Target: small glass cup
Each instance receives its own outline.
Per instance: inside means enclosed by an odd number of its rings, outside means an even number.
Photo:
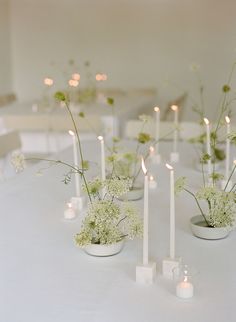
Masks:
[[[196,274],[196,270],[190,267],[189,265],[183,264],[173,270],[173,276],[176,283],[176,296],[182,299],[189,299],[193,297],[194,293],[193,276],[197,275]]]

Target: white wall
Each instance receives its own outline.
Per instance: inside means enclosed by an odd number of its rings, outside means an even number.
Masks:
[[[185,90],[190,90],[195,97],[196,82],[193,75],[189,70],[189,65],[193,62],[198,62],[201,67],[203,81],[206,85],[208,116],[213,117],[221,88],[226,79],[232,64],[236,59],[236,21],[235,17],[236,7],[236,0],[85,0],[11,0],[12,53],[13,57],[14,86],[21,100],[40,96],[42,89],[41,81],[47,73],[56,77],[60,86],[62,77],[58,70],[64,68],[68,59],[73,58],[81,64],[86,60],[90,60],[95,71],[101,70],[107,72],[109,79],[108,86],[125,88],[154,86],[159,90],[158,104],[163,107],[168,100],[175,98]],[[180,87],[162,85],[167,77]],[[192,118],[191,108],[189,104],[188,116]],[[57,67],[51,65],[52,60]]]
[[[11,62],[10,41],[10,25],[9,16],[10,18],[9,9],[9,1],[7,0],[0,0],[0,95],[8,94],[12,92],[11,73]]]

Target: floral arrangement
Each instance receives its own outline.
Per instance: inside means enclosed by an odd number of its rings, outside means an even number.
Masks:
[[[117,178],[111,177],[113,178],[108,179],[103,182],[98,178],[88,182],[88,186],[89,192],[92,197],[92,201],[89,205],[87,213],[82,225],[81,231],[75,237],[76,244],[81,247],[83,247],[89,244],[112,244],[120,241],[123,239],[133,239],[136,237],[142,237],[142,224],[136,208],[130,203],[119,203],[115,200],[128,191],[130,187],[130,180]],[[106,193],[102,199],[101,195],[102,189],[105,189]]]
[[[81,230],[75,237],[76,244],[81,247],[91,244],[110,244],[118,242],[124,239],[131,239],[142,236],[142,223],[137,209],[131,204],[118,202],[117,198],[129,191],[132,182],[127,178],[114,176],[104,181],[98,178],[88,181],[86,177],[86,172],[88,169],[88,161],[83,159],[82,147],[78,130],[76,124],[69,106],[69,100],[64,92],[56,92],[55,97],[59,102],[63,102],[67,109],[73,123],[78,143],[81,162],[80,166],[72,165],[62,160],[58,160],[37,158],[30,158],[30,160],[40,160],[49,162],[50,166],[60,164],[65,166],[69,169],[63,181],[66,184],[70,183],[72,174],[79,173],[83,181],[83,189],[88,196],[89,202],[87,214],[83,222]],[[25,163],[27,160],[22,153],[14,153],[12,156],[12,162],[17,172],[22,171],[25,167]]]
[[[201,159],[201,164],[205,163],[210,159],[212,162],[212,171],[210,178],[206,178],[202,168],[203,186],[195,193],[189,190],[186,186],[186,178],[182,177],[177,180],[175,184],[175,192],[178,193],[184,190],[184,191],[188,193],[193,197],[207,227],[222,227],[231,228],[235,226],[236,220],[236,183],[232,184],[232,186],[229,190],[229,183],[236,169],[236,161],[234,161],[234,166],[228,178],[226,178],[226,183],[224,187],[220,189],[219,181],[223,179],[223,175],[216,172],[215,167],[216,157],[202,152]],[[211,139],[211,150],[213,155],[217,150],[217,143],[218,132],[223,123],[222,120],[225,115],[231,115],[230,107],[235,98],[230,97],[229,94],[231,90],[230,84],[232,79],[233,71],[236,65],[236,63],[234,63],[227,82],[222,88],[221,104],[217,122],[212,132]],[[231,133],[229,137],[232,142],[236,141],[236,133]]]

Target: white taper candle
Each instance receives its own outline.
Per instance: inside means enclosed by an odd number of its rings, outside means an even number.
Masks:
[[[173,146],[173,152],[176,153],[177,153],[178,147],[178,106],[176,105],[172,105],[171,108],[174,112],[174,129],[175,127],[174,131]]]
[[[229,176],[230,166],[230,141],[229,137],[228,137],[231,131],[230,124],[230,119],[227,115],[225,118],[226,124],[227,129],[226,130],[227,137],[226,138],[226,150],[225,155],[226,153],[225,168],[225,180],[228,180]]]
[[[207,153],[210,157],[211,158],[207,161],[208,167],[208,176],[210,176],[212,172],[211,155],[211,148],[210,131],[210,124],[208,119],[206,118],[204,118],[204,120],[206,128],[206,147]]]
[[[174,181],[174,171],[173,167],[168,164],[166,164],[166,166],[170,171],[170,258],[173,259],[175,258],[175,200]]]
[[[74,166],[77,167],[79,166],[78,157],[78,153],[77,142],[75,134],[72,130],[69,130],[69,134],[71,135],[73,143],[73,152],[74,162]],[[77,171],[75,174],[75,183],[76,193],[76,197],[80,197],[81,195],[81,188],[80,175]]]
[[[155,143],[156,151],[159,155],[159,144],[158,140],[159,142],[160,128],[160,108],[158,107],[154,107],[155,115],[155,137],[156,145]]]
[[[149,212],[148,205],[149,207],[148,194],[148,189],[149,185],[147,171],[143,158],[142,159],[142,168],[144,175],[144,201],[143,228],[143,265],[148,265],[149,261],[149,254],[148,247],[149,249],[148,240],[148,227],[149,223],[148,222]]]

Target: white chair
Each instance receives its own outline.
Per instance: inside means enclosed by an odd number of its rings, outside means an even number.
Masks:
[[[16,151],[21,149],[21,142],[19,134],[17,131],[12,131],[5,134],[0,135],[0,181],[4,181],[7,177],[12,176],[15,172],[10,161],[12,151]]]

